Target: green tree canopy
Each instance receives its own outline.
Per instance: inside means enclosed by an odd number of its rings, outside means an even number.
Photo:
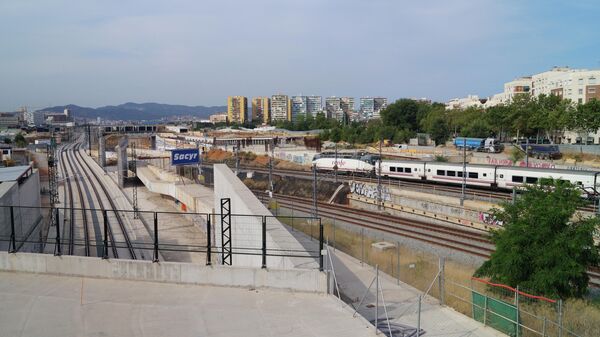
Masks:
[[[27,146],[27,142],[25,138],[22,133],[18,133],[15,137],[15,142],[18,148],[19,147],[23,147]]]
[[[513,203],[502,204],[504,210],[495,212],[496,218],[504,223],[504,228],[493,233],[492,240],[496,246],[496,250],[486,262],[477,270],[476,276],[489,276],[492,281],[524,289],[539,295],[564,298],[573,297],[582,297],[587,291],[589,278],[586,272],[589,265],[597,265],[599,261],[598,248],[594,242],[594,233],[600,222],[595,218],[582,218],[574,215],[578,206],[582,205],[581,191],[568,182],[563,181],[543,180],[537,185],[528,185],[524,193]]]

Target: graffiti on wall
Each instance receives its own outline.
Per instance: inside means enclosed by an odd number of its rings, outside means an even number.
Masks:
[[[364,183],[354,182],[350,185],[351,194],[352,193],[369,198],[374,199],[378,199],[378,192],[377,185],[368,184]],[[389,190],[386,186],[381,186],[382,201],[387,202],[391,202],[392,200],[391,194]]]
[[[526,167],[537,168],[552,169],[556,168],[556,165],[552,163],[542,162],[537,162],[529,161],[529,165],[527,165],[526,161],[521,161],[514,163],[509,159],[505,159],[489,158],[488,156],[487,161],[488,165],[509,166],[513,166]]]
[[[483,212],[479,212],[479,220],[480,222],[488,225],[499,226],[503,226],[503,222],[497,219],[495,216],[488,213]]]

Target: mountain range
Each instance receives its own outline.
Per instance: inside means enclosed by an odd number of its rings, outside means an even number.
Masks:
[[[66,108],[70,109],[74,118],[94,119],[98,117],[109,120],[156,120],[179,116],[190,116],[200,118],[207,118],[212,114],[227,111],[227,106],[195,106],[177,105],[154,103],[133,103],[129,102],[124,104],[113,106],[105,106],[96,108],[84,107],[71,104],[63,106],[57,106],[41,109],[42,111],[61,112]]]

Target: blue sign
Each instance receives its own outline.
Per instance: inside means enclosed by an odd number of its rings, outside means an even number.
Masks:
[[[174,149],[171,153],[171,165],[182,165],[197,164],[200,162],[199,149]]]

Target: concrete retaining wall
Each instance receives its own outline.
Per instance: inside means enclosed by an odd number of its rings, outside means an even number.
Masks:
[[[327,289],[325,273],[314,270],[304,270],[300,269],[288,270],[249,268],[230,266],[207,266],[200,264],[169,262],[153,263],[149,261],[131,260],[119,260],[115,259],[105,260],[98,258],[74,256],[55,256],[47,254],[22,253],[18,254],[9,254],[5,252],[0,252],[0,271],[22,272],[100,278],[173,283],[250,288],[270,288],[304,292],[325,293]]]

